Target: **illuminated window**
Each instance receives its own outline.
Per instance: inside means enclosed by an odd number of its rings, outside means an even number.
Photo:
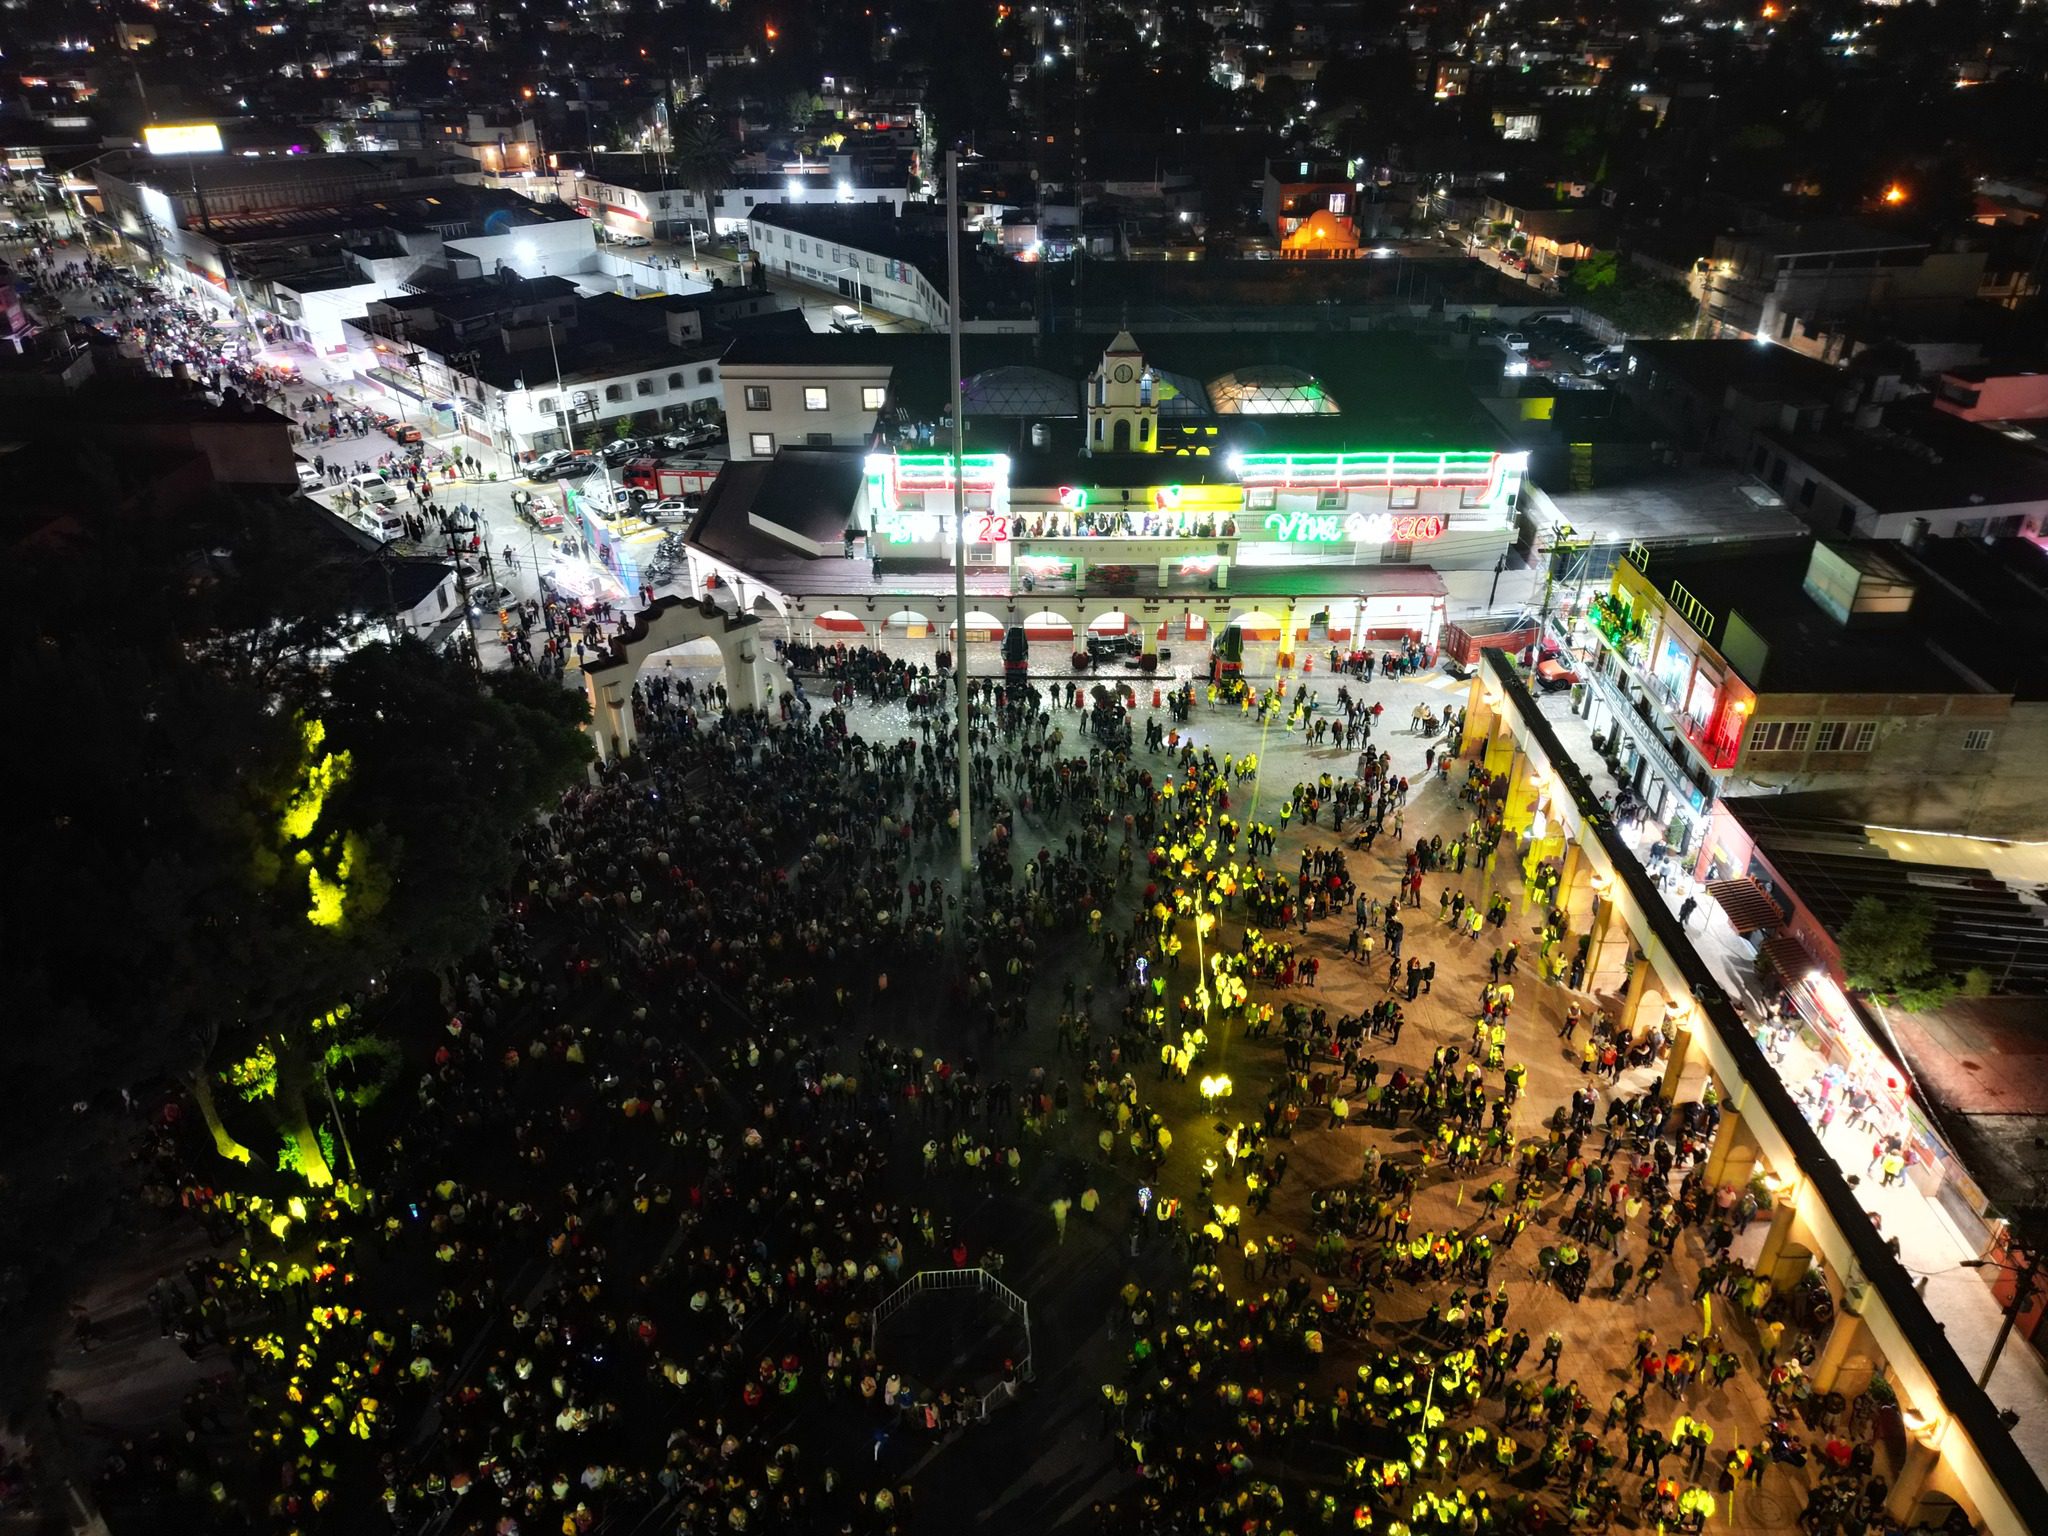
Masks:
[[[769,387],[749,385],[744,388],[745,408],[750,411],[767,411],[771,409],[771,393]]]
[[[804,387],[804,407],[806,411],[821,412],[829,409],[829,397],[827,388],[820,386]]]
[[[1343,215],[1347,212],[1348,202],[1348,193],[1330,193],[1328,200],[1328,211],[1334,215]]]
[[[1336,511],[1344,509],[1347,499],[1346,493],[1341,490],[1321,490],[1317,496],[1317,510],[1322,511]]]
[[[1419,486],[1395,486],[1390,488],[1388,505],[1391,510],[1415,509],[1419,504]]]
[[[1272,511],[1276,504],[1276,488],[1266,487],[1264,488],[1248,488],[1246,492],[1246,504],[1249,511]]]
[[[863,410],[878,411],[884,408],[886,401],[886,387],[869,386],[862,388],[861,396]]]
[[[775,452],[775,441],[773,433],[763,432],[751,433],[749,438],[750,452],[753,457],[762,458],[773,457]]]

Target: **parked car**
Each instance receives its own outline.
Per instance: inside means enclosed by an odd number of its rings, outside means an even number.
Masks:
[[[499,582],[491,582],[469,588],[469,602],[472,610],[480,614],[494,611],[511,606],[517,600],[511,590]]]
[[[649,237],[636,234],[626,234],[612,236],[613,243],[626,248],[644,248],[652,245]]]
[[[383,424],[384,433],[396,442],[407,445],[420,443],[423,439],[419,428],[407,422],[394,420]]]
[[[640,515],[653,522],[666,522],[685,521],[693,517],[701,504],[700,497],[668,497],[646,504],[640,510]]]
[[[618,439],[603,446],[599,451],[606,463],[615,464],[624,462],[641,455],[647,450],[638,438],[628,437]]]
[[[295,460],[295,466],[299,484],[301,490],[312,490],[321,488],[325,483],[324,476],[310,463],[304,460]]]
[[[1556,691],[1569,687],[1580,680],[1566,658],[1554,654],[1540,659],[1535,668],[1535,678],[1538,688],[1544,691]]]
[[[554,480],[577,479],[593,474],[598,467],[598,460],[592,455],[578,454],[554,464],[543,474],[538,472],[533,478]]]

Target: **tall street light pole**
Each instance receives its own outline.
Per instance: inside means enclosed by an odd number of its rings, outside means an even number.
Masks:
[[[1998,1361],[2019,1317],[2033,1298],[2036,1283],[2043,1271],[2044,1254],[2030,1251],[2023,1265],[2013,1265],[1986,1258],[1963,1261],[1963,1267],[1970,1268],[1992,1267],[2002,1269],[2016,1276],[2015,1291],[2011,1302],[2005,1307],[2003,1321],[1977,1382],[1978,1387],[1988,1389]]]
[[[959,859],[963,875],[973,869],[973,832],[971,818],[971,743],[968,684],[965,561],[964,421],[963,414],[962,310],[960,288],[960,233],[957,150],[947,151],[947,241],[953,468],[955,592],[955,672],[958,720]]]

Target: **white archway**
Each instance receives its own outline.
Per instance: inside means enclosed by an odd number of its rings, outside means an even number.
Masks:
[[[1074,623],[1065,615],[1050,609],[1041,609],[1026,616],[1020,621],[1029,639],[1035,641],[1056,641],[1071,644],[1074,638]]]
[[[930,638],[936,630],[935,621],[928,615],[918,610],[903,607],[888,615],[882,624],[884,634],[906,639]]]

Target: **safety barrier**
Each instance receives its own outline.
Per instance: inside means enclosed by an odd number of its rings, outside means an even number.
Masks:
[[[920,1271],[902,1283],[873,1309],[870,1315],[872,1347],[878,1347],[880,1329],[888,1319],[917,1297],[928,1292],[971,1290],[990,1294],[1004,1309],[1016,1317],[1024,1330],[1024,1351],[1013,1372],[1016,1382],[1034,1379],[1032,1339],[1028,1302],[985,1268],[971,1267]],[[1005,1380],[980,1397],[977,1403],[977,1417],[983,1420],[1015,1394],[1015,1383]]]

